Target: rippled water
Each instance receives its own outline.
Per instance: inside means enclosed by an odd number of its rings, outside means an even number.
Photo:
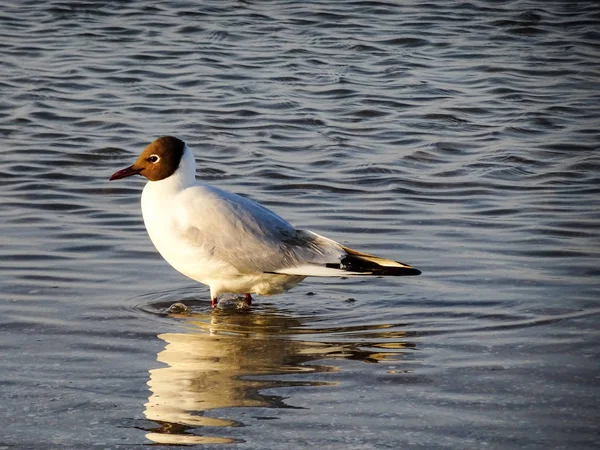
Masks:
[[[600,195],[600,7],[594,2],[380,2],[376,1],[286,2],[207,1],[203,2],[64,2],[7,1],[0,8],[0,131],[2,138],[0,176],[0,349],[0,448],[138,448],[153,444],[228,444],[237,448],[566,448],[598,448]],[[108,184],[109,174],[131,163],[144,146],[163,133],[180,136],[194,149],[202,179],[261,201],[298,226],[309,228],[356,248],[405,261],[423,270],[422,276],[402,279],[310,279],[283,296],[259,298],[250,311],[210,311],[208,290],[173,271],[153,249],[143,227],[139,206],[141,178]],[[191,314],[168,313],[170,304],[188,304]]]

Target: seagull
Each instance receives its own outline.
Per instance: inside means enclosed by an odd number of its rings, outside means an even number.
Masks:
[[[243,294],[246,305],[252,304],[252,295],[271,295],[286,292],[309,276],[329,277],[354,276],[396,276],[419,275],[421,271],[407,264],[357,251],[311,231],[298,229],[267,208],[247,198],[196,180],[196,166],[193,153],[185,142],[173,136],[164,136],[157,139],[145,148],[135,163],[114,173],[109,180],[116,180],[135,175],[141,175],[149,180],[142,191],[141,202],[143,220],[150,238],[158,251],[169,264],[187,277],[209,286],[212,306],[216,307],[220,294]]]

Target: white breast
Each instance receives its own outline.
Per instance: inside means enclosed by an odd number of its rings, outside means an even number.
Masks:
[[[177,270],[189,277],[205,284],[212,273],[223,269],[219,264],[211,259],[210,250],[201,245],[193,245],[194,241],[191,236],[186,235],[178,209],[178,196],[185,189],[195,184],[195,162],[192,154],[186,146],[178,169],[172,176],[160,181],[148,182],[144,188],[141,199],[142,212],[145,225],[151,240],[164,259]]]

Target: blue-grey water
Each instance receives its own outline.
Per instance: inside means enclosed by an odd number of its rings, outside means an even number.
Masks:
[[[147,448],[154,444],[247,449],[414,449],[590,449],[599,447],[600,187],[600,6],[594,1],[270,1],[7,1],[0,5],[0,449],[86,449]],[[130,164],[149,142],[165,133],[183,138],[195,152],[199,178],[258,200],[299,227],[311,229],[355,248],[407,262],[424,271],[420,277],[368,279],[309,279],[285,295],[258,298],[250,311],[210,310],[208,288],[178,274],[154,251],[143,226],[139,204],[143,178],[107,183],[111,173]],[[191,315],[168,312],[176,301],[189,305]]]

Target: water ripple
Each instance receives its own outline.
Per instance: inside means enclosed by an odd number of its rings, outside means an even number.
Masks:
[[[600,165],[599,9],[596,2],[391,2],[364,0],[292,2],[86,2],[4,2],[0,12],[1,88],[0,247],[0,300],[5,408],[18,412],[6,418],[2,442],[24,448],[78,448],[146,444],[141,429],[153,443],[232,443],[249,449],[267,441],[273,449],[303,446],[368,448],[437,447],[545,448],[562,444],[593,449],[597,347]],[[147,237],[139,209],[140,177],[108,185],[109,174],[130,164],[149,141],[162,134],[180,135],[194,150],[201,179],[260,201],[302,228],[310,228],[358,249],[413,263],[424,275],[410,280],[371,279],[367,280],[310,279],[283,297],[259,299],[251,313],[210,312],[206,287],[190,284],[158,257]],[[192,304],[193,316],[175,317],[165,309],[177,300]],[[210,371],[218,358],[226,364]]]

